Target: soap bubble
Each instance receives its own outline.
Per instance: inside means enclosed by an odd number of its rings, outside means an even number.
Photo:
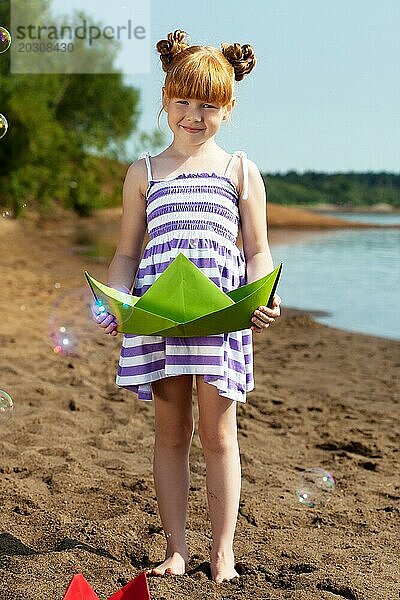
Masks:
[[[50,336],[54,344],[53,352],[57,354],[61,353],[68,356],[77,356],[79,355],[77,351],[78,341],[77,336],[74,331],[72,327],[63,325],[55,328]]]
[[[4,137],[7,132],[8,128],[8,123],[6,118],[4,115],[0,114],[0,139]]]
[[[91,330],[90,323],[92,319],[90,308],[92,297],[90,290],[83,287],[78,288],[74,288],[59,296],[51,306],[48,324],[48,334],[55,354],[60,354],[66,356],[79,356],[82,349],[82,343],[89,334]]]
[[[1,211],[1,215],[3,219],[11,218],[11,216],[12,216],[10,211],[6,209],[2,209]]]
[[[4,27],[0,27],[0,54],[8,50],[11,44],[11,35],[9,31],[5,28]]]
[[[6,391],[0,390],[0,425],[10,420],[12,416],[14,406],[13,401],[11,397]]]
[[[316,467],[314,468],[307,468],[299,474],[299,482],[296,491],[296,495],[300,503],[308,507],[313,508],[324,505],[331,499],[331,495],[335,488],[335,478],[328,472],[321,468]]]

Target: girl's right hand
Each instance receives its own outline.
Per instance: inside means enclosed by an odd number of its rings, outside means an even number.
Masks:
[[[92,314],[95,321],[104,329],[104,333],[107,333],[113,336],[119,335],[117,329],[118,325],[116,317],[110,313],[107,312],[102,304],[95,301],[92,305]],[[117,286],[113,287],[120,292],[125,292],[125,294],[131,294],[131,290],[123,285]]]
[[[96,322],[104,329],[104,333],[116,336],[118,333],[117,329],[118,325],[116,317],[112,314],[105,311],[105,307],[97,301],[93,301],[91,308],[93,317]],[[124,286],[115,287],[118,291],[122,291],[126,293],[131,294],[131,290]]]
[[[94,320],[104,329],[104,333],[116,336],[118,332],[116,330],[118,325],[115,316],[111,314],[104,310],[104,306],[100,305],[96,301],[91,304],[91,309]]]
[[[117,329],[118,325],[115,316],[105,311],[100,312],[99,307],[95,302],[92,309],[93,316],[96,322],[104,329],[104,333],[109,334],[115,337],[118,333]]]

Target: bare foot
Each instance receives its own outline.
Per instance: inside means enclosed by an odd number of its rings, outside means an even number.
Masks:
[[[178,552],[174,552],[171,556],[167,557],[163,563],[158,566],[153,568],[146,572],[148,575],[152,575],[161,576],[170,574],[173,575],[183,575],[185,571],[188,564],[188,556],[183,556]]]
[[[210,563],[212,578],[216,583],[220,583],[225,580],[230,580],[235,577],[239,577],[239,573],[235,570],[234,565],[234,557],[232,552],[230,555],[221,556],[217,556],[211,559]]]

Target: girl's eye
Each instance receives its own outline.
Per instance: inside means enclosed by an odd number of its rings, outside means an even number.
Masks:
[[[214,108],[216,108],[216,107],[210,104],[206,103],[203,106]],[[178,100],[177,103],[186,103],[189,101],[183,100]]]

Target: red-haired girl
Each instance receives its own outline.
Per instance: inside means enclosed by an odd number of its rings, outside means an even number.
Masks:
[[[186,32],[177,30],[156,44],[166,76],[162,94],[162,102],[173,137],[169,147],[154,157],[145,152],[128,168],[123,191],[123,212],[119,242],[108,272],[108,285],[142,296],[180,251],[225,292],[259,279],[274,270],[267,237],[265,188],[258,167],[240,150],[231,155],[217,145],[215,138],[223,121],[229,119],[235,103],[234,83],[252,71],[257,62],[251,45],[221,44],[221,50],[207,46],[192,46],[185,42]],[[252,332],[261,333],[280,315],[280,298],[276,294],[271,308],[261,306],[253,315],[248,329],[208,337],[172,338],[158,336],[124,335],[116,381],[118,385],[137,393],[140,400],[154,400],[155,424],[154,479],[160,515],[167,542],[165,560],[150,572],[154,574],[184,574],[189,560],[185,531],[189,484],[189,452],[194,429],[192,409],[192,383],[195,375],[197,388],[199,416],[198,430],[205,458],[207,497],[212,530],[211,571],[213,580],[219,582],[236,577],[233,543],[239,504],[241,481],[240,457],[237,437],[236,402],[246,402],[246,393],[254,388],[253,371]],[[106,333],[117,335],[115,317],[106,313],[96,318]],[[240,225],[244,250],[236,245]],[[146,230],[150,239],[142,254],[142,246]]]

